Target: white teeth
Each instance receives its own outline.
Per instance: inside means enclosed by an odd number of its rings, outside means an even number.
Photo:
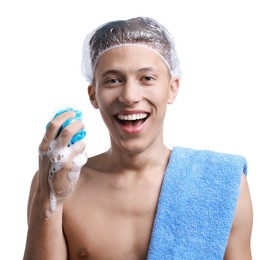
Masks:
[[[119,114],[117,115],[118,119],[123,120],[136,120],[143,119],[147,117],[147,114],[145,113],[140,113],[138,114],[125,115]]]

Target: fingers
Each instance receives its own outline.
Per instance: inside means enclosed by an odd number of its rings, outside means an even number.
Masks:
[[[69,148],[74,151],[75,155],[79,154],[83,152],[85,150],[86,146],[85,142],[82,140],[79,141],[71,145]]]
[[[81,168],[87,162],[87,156],[85,150],[85,142],[82,140],[86,134],[82,120],[82,116],[81,111],[70,109],[61,110],[55,114],[51,121],[47,124],[45,134],[39,148],[39,152],[40,156],[39,161],[39,186],[43,194],[48,194],[49,198],[50,212],[55,211],[56,209],[62,202],[73,190],[75,185],[78,180]]]
[[[75,143],[85,137],[86,133],[84,129],[84,125],[82,121],[73,119],[70,124],[65,127],[60,133],[57,138],[58,141],[62,147],[70,146],[71,145]]]
[[[75,116],[74,118],[70,118],[65,121],[59,129],[56,137],[60,136],[59,135],[65,127],[69,125],[69,124],[75,120],[82,120],[82,112],[79,110],[73,110],[72,108],[68,108],[64,110],[61,110],[55,114],[54,118],[58,117],[60,115],[65,112],[70,111],[71,111],[75,112]],[[47,124],[47,126],[46,129],[48,126]]]
[[[51,121],[47,125],[45,134],[39,148],[40,154],[44,155],[49,148],[50,143],[57,139],[61,147],[69,146],[79,141],[85,137],[86,133],[84,129],[84,125],[81,120],[82,118],[82,114],[80,110],[74,110],[71,108],[66,108],[68,109],[59,110],[55,115]]]
[[[86,133],[84,129],[81,129],[78,133],[74,135],[70,141],[69,145],[71,145],[83,139],[86,135]]]
[[[56,139],[57,135],[58,137],[59,130],[66,121],[75,117],[75,112],[71,110],[70,111],[62,112],[64,113],[60,114],[57,113],[53,119],[48,123],[46,127],[46,131],[42,141],[39,148],[40,153],[46,153],[49,147],[49,144]]]
[[[56,161],[60,160],[61,154],[69,154],[74,157],[81,153],[85,148],[85,144],[79,141],[85,137],[86,133],[84,129],[84,125],[82,121],[82,114],[80,110],[74,110],[71,108],[66,108],[68,109],[59,110],[52,119],[46,126],[46,131],[42,141],[39,147],[39,153],[41,157],[48,157],[52,163]],[[64,149],[73,145],[72,149]],[[75,144],[80,143],[77,145]]]

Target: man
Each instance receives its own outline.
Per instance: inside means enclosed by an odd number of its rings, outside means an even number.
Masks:
[[[242,260],[251,259],[250,241],[252,225],[252,206],[246,178],[246,160],[240,156],[175,147],[171,151],[165,144],[163,138],[163,126],[167,105],[173,103],[177,95],[180,82],[180,74],[179,63],[173,39],[169,33],[161,24],[150,18],[139,17],[134,19],[110,22],[98,28],[86,38],[84,46],[83,73],[89,82],[88,92],[91,103],[100,113],[109,131],[111,145],[108,151],[90,158],[86,162],[85,147],[82,137],[72,142],[73,138],[84,130],[84,125],[78,116],[78,112],[72,109],[61,111],[49,123],[43,139],[40,145],[39,170],[35,175],[31,187],[28,209],[28,231],[24,259],[121,259],[227,259]]]

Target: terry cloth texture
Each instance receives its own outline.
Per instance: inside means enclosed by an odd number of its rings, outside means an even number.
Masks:
[[[219,260],[223,259],[235,213],[239,191],[242,172],[247,175],[247,165],[246,160],[243,156],[227,154],[204,150],[197,150],[179,147],[174,147],[165,174],[158,203],[147,260]]]

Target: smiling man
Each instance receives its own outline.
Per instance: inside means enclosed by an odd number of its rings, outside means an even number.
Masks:
[[[109,131],[111,147],[108,151],[90,158],[86,162],[84,140],[69,143],[73,137],[85,127],[81,120],[72,120],[77,114],[71,109],[58,114],[48,125],[45,135],[40,145],[39,169],[35,175],[31,187],[28,209],[28,221],[29,225],[24,258],[28,259],[109,259],[129,260],[136,259],[213,259],[251,259],[250,241],[252,225],[252,206],[246,178],[246,159],[241,156],[208,151],[202,151],[179,147],[174,147],[171,151],[165,144],[163,138],[163,127],[167,105],[173,103],[177,95],[181,77],[178,58],[173,39],[167,30],[155,20],[145,17],[140,17],[127,20],[115,21],[104,24],[88,35],[84,43],[83,72],[89,83],[88,90],[89,99],[94,108],[98,109]]]

